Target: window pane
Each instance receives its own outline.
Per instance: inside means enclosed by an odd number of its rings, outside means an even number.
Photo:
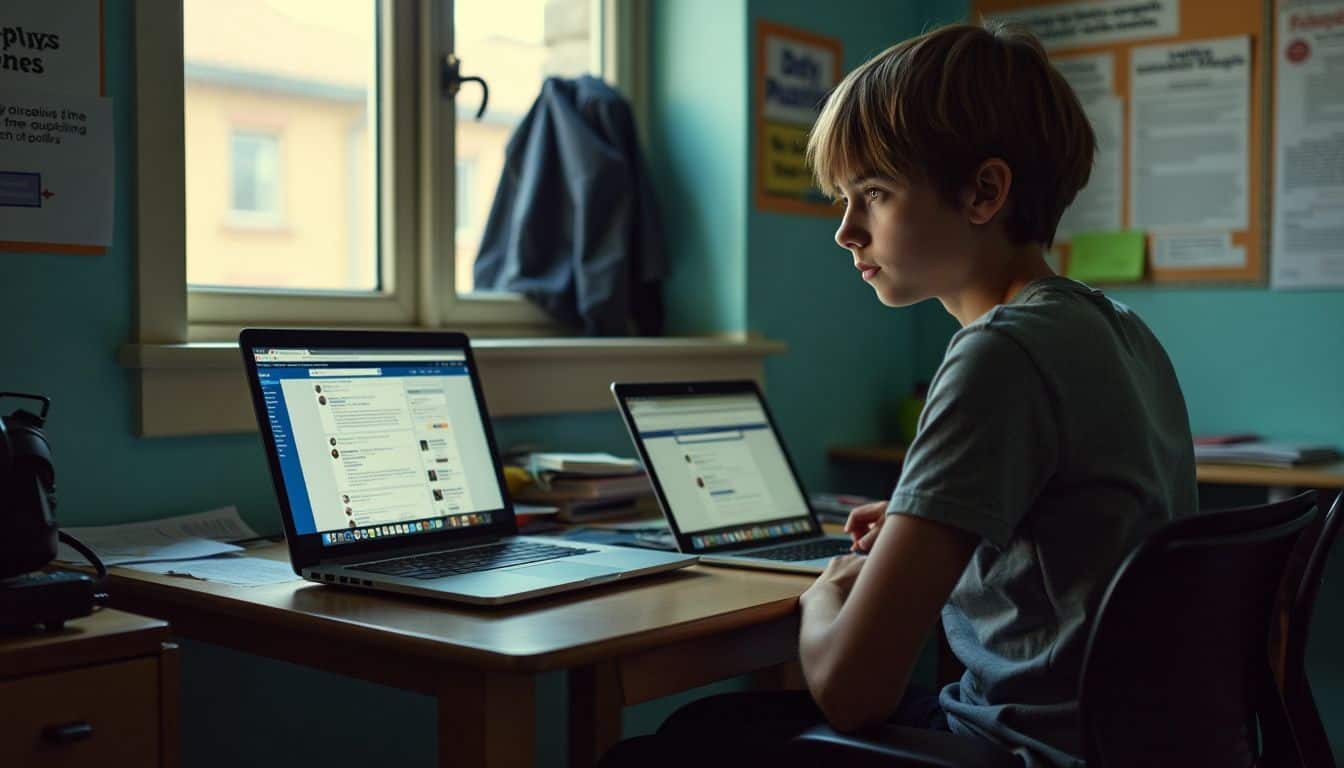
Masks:
[[[377,164],[377,1],[369,0],[184,0],[184,36],[188,282],[193,285],[255,288],[376,291],[379,287]]]
[[[467,185],[460,177],[457,183],[456,287],[459,294],[473,291],[473,266],[503,165],[505,145],[511,133],[539,95],[542,82],[548,76],[574,77],[590,71],[592,40],[589,0],[516,0],[505,3],[494,0],[454,0],[454,47],[464,74],[484,76],[490,87],[488,110],[479,122],[474,117],[480,98],[479,87],[467,83],[457,95],[456,114],[457,170],[461,174],[464,162],[469,165]]]

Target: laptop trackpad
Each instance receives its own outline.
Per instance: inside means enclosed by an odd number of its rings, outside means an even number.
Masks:
[[[620,569],[597,565],[559,561],[553,561],[509,570],[508,573],[560,582],[580,581],[618,574]]]

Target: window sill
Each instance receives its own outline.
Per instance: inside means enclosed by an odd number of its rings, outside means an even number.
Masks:
[[[509,339],[479,339],[472,343],[491,417],[598,411],[614,408],[608,385],[615,380],[641,381],[746,378],[762,380],[765,356],[785,352],[784,342],[754,338],[726,337],[718,338],[600,339],[572,338]],[[139,371],[138,434],[149,437],[221,434],[256,431],[256,423],[237,345],[231,342],[170,344],[126,344],[119,352],[121,366]]]

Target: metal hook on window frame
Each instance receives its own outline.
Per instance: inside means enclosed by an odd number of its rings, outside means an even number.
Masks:
[[[463,83],[470,82],[479,83],[482,90],[482,100],[475,116],[475,120],[480,120],[485,112],[487,107],[489,95],[488,85],[482,77],[476,76],[463,76],[460,71],[462,61],[455,55],[450,53],[443,57],[442,66],[442,90],[445,97],[453,98],[457,95]]]

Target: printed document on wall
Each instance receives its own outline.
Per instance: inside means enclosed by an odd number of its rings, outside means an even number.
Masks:
[[[46,92],[0,92],[0,108],[5,114],[0,120],[0,230],[5,241],[92,245],[110,245],[113,229],[113,191],[114,165],[111,99],[88,96],[58,95]]]
[[[1344,287],[1344,158],[1344,36],[1344,2],[1284,3],[1278,15],[1275,42],[1275,167],[1271,267],[1272,284],[1274,288]]]
[[[1096,145],[1093,166],[1087,185],[1078,193],[1073,202],[1064,212],[1056,231],[1056,240],[1067,243],[1075,232],[1114,231],[1122,228],[1121,152],[1123,125],[1123,104],[1114,91],[1114,54],[1107,52],[1084,56],[1060,57],[1053,62],[1075,91],[1095,134]]]
[[[1247,229],[1249,200],[1250,37],[1244,36],[1133,48],[1130,61],[1131,104],[1130,201],[1130,227],[1151,231],[1234,231]]]
[[[102,37],[100,0],[31,0],[27,2],[6,2],[0,10],[0,92],[8,94],[14,90],[34,90],[58,93],[64,96],[95,97],[101,95]]]

